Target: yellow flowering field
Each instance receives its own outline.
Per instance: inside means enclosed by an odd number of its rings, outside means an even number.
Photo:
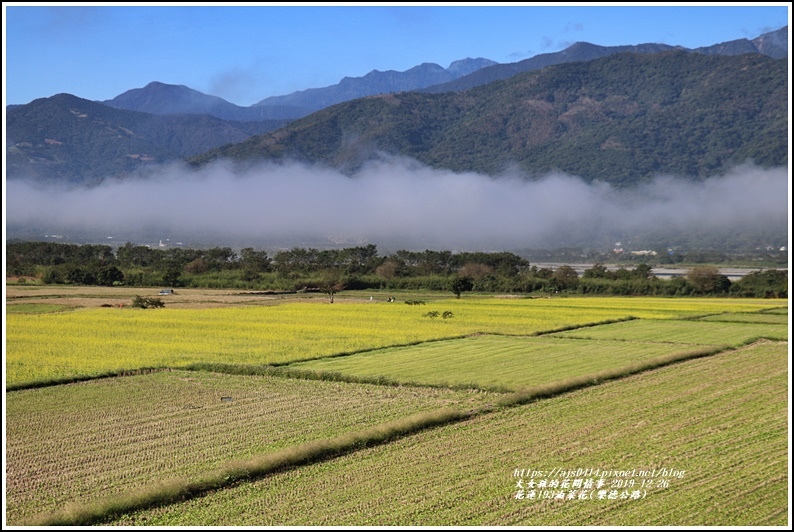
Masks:
[[[364,350],[481,333],[525,335],[632,317],[661,319],[702,316],[727,312],[754,312],[783,306],[780,301],[739,299],[593,298],[541,299],[464,297],[460,299],[429,300],[423,305],[363,301],[332,304],[318,302],[288,303],[266,306],[236,306],[196,309],[178,309],[91,308],[57,313],[6,313],[6,384],[16,385],[154,367],[179,367],[198,362],[237,364],[279,364]],[[432,311],[453,313],[450,319],[426,317]]]

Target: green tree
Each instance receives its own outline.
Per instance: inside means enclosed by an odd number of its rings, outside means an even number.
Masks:
[[[240,255],[240,263],[244,271],[246,271],[248,275],[255,276],[261,273],[269,270],[271,261],[266,252],[264,251],[257,251],[250,247],[242,248]]]
[[[144,297],[136,295],[132,302],[132,306],[136,308],[140,308],[144,309],[151,308],[162,308],[166,305],[160,298]]]
[[[577,273],[573,267],[566,265],[562,265],[554,271],[553,279],[556,280],[557,286],[560,290],[573,289],[578,285],[579,278]]]
[[[454,276],[450,282],[450,290],[455,294],[456,298],[460,298],[462,292],[471,291],[474,285],[474,284],[471,278],[463,276]]]
[[[163,283],[167,286],[172,287],[176,287],[180,285],[182,272],[180,268],[172,265],[168,267],[163,277]]]
[[[101,269],[97,272],[96,281],[96,285],[107,286],[112,286],[117,283],[122,283],[124,280],[124,275],[116,266],[110,266]]]
[[[155,250],[143,245],[136,245],[129,242],[118,248],[116,255],[119,262],[122,267],[145,267],[155,265],[161,258],[163,253],[160,249]]]
[[[650,279],[654,278],[652,267],[645,263],[641,263],[636,266],[632,272],[632,277],[639,279]]]
[[[723,283],[719,269],[713,266],[698,266],[689,270],[686,277],[687,282],[691,285],[695,292],[701,294],[715,293]]]
[[[583,273],[583,278],[597,278],[604,279],[609,277],[607,268],[603,263],[598,262],[593,265],[590,269],[586,269]]]
[[[189,274],[194,275],[205,273],[210,270],[211,265],[205,258],[199,257],[186,264],[184,267],[184,271]]]
[[[96,275],[88,269],[79,267],[73,267],[68,272],[66,277],[68,282],[74,284],[89,285],[93,285],[97,284]]]
[[[782,298],[787,298],[788,286],[788,272],[784,270],[768,269],[770,270],[751,272],[732,284],[731,289],[732,294],[745,297]]]
[[[344,278],[336,271],[327,271],[323,276],[322,280],[317,284],[319,289],[329,297],[329,303],[334,303],[334,298],[335,294],[344,289],[346,285]]]

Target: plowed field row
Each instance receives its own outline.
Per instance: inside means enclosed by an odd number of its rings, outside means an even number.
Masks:
[[[37,513],[54,510],[70,502],[95,498],[99,494],[117,493],[164,478],[198,474],[232,460],[241,459],[310,441],[342,434],[412,414],[447,406],[469,407],[485,399],[488,394],[472,394],[439,389],[414,389],[251,376],[236,376],[175,371],[91,381],[76,384],[7,393],[6,490],[9,524]]]
[[[660,369],[536,403],[486,415],[325,462],[276,475],[172,506],[136,512],[114,521],[114,525],[214,526],[315,525],[350,525],[615,526],[697,526],[786,525],[787,514],[787,344],[764,342],[753,346]],[[573,473],[569,479],[596,480],[606,472],[634,472],[636,477],[607,476],[603,500],[596,489],[593,499],[565,498],[541,498],[528,499],[528,478],[524,479],[523,499],[518,498],[517,468],[544,472],[547,481],[565,479],[551,473],[555,470],[592,472]],[[634,481],[633,487],[614,487],[615,480]],[[640,477],[640,472],[659,472],[657,477]],[[640,488],[642,480],[655,482]]]

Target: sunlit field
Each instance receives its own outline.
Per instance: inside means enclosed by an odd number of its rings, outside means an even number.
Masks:
[[[785,525],[788,511],[788,310],[787,301],[709,298],[538,298],[416,293],[391,303],[377,297],[340,295],[334,304],[319,296],[280,298],[210,291],[181,292],[159,309],[140,309],[117,303],[126,292],[58,288],[58,295],[43,289],[15,292],[6,317],[6,521],[11,525],[312,526],[316,525],[603,526]],[[663,475],[605,475],[603,471],[668,471]],[[559,471],[576,471],[567,485]],[[534,478],[521,476],[521,471],[544,471]]]
[[[787,416],[787,346],[769,342],[648,372],[529,405],[485,415],[324,462],[273,475],[178,504],[126,514],[110,523],[114,525],[201,526],[412,525],[435,526],[786,526],[788,509]],[[605,476],[603,487],[583,488],[585,480],[597,481],[605,471],[634,472],[635,477]],[[530,488],[529,479],[514,476],[520,469],[546,472],[544,477],[534,477],[536,488]],[[557,481],[556,487],[536,487],[542,478]],[[552,476],[554,469],[574,472],[570,477]],[[656,477],[639,477],[641,471],[658,472]]]
[[[779,309],[770,309],[770,312],[754,313],[742,313],[734,312],[723,314],[709,315],[698,319],[704,321],[740,322],[753,323],[780,324],[787,324],[788,320],[788,315],[784,312],[779,312]]]
[[[722,345],[736,345],[760,338],[765,338],[786,341],[788,332],[787,324],[752,323],[747,320],[732,322],[723,317],[723,321],[705,320],[635,320],[630,323],[609,324],[555,333],[549,336],[572,338],[642,342],[659,342]]]
[[[641,342],[601,341],[540,337],[519,337],[487,335],[404,347],[371,351],[350,356],[323,359],[292,365],[297,368],[367,377],[381,376],[400,382],[455,386],[466,386],[514,390],[525,387],[541,385],[637,363],[670,354],[703,351],[702,346]]]
[[[663,319],[700,316],[728,312],[752,312],[780,306],[780,302],[765,300],[628,298],[507,299],[464,297],[460,299],[427,300],[425,305],[363,301],[329,304],[320,298],[308,302],[193,309],[172,308],[140,309],[126,307],[88,308],[56,313],[7,313],[6,318],[6,383],[10,386],[135,370],[150,367],[183,367],[191,363],[212,362],[231,364],[281,364],[365,350],[482,333],[525,335],[630,318]],[[432,311],[453,313],[450,319],[426,317]]]
[[[198,474],[234,459],[241,459],[326,437],[334,436],[400,417],[450,405],[469,406],[486,398],[488,394],[425,388],[412,389],[267,377],[234,376],[210,373],[173,371],[106,379],[14,392],[7,394],[6,475],[7,516],[12,524],[42,511],[50,511],[76,500],[88,500],[100,493],[122,492],[158,479]]]

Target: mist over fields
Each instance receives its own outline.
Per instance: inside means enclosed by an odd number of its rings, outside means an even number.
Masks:
[[[748,164],[698,183],[666,175],[631,190],[619,190],[603,183],[588,184],[574,175],[552,174],[532,181],[517,173],[495,177],[427,168],[411,160],[393,159],[370,163],[351,178],[332,169],[301,164],[267,164],[236,171],[230,163],[220,162],[195,170],[176,164],[161,167],[144,177],[110,180],[95,188],[41,188],[16,179],[6,182],[8,238],[23,227],[59,234],[79,232],[123,238],[125,234],[171,235],[185,241],[214,239],[216,245],[247,241],[254,246],[275,242],[325,242],[329,245],[389,244],[408,249],[488,250],[604,244],[616,239],[649,232],[663,233],[758,230],[761,234],[788,235],[788,168],[762,169]]]

